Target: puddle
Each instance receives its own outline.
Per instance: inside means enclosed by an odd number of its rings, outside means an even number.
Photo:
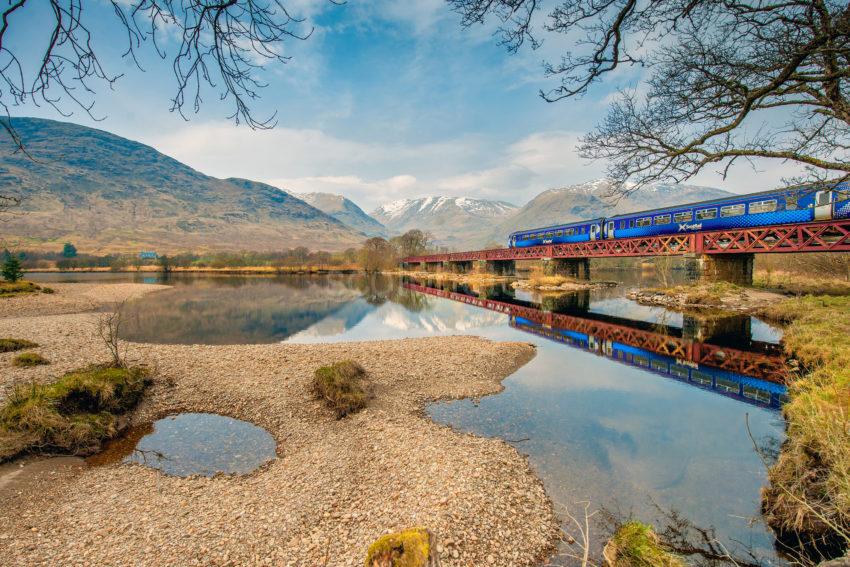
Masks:
[[[250,423],[221,415],[201,413],[185,413],[168,417],[130,430],[125,436],[108,444],[102,452],[88,459],[89,464],[100,465],[120,462],[137,463],[159,470],[168,475],[185,477],[193,475],[212,476],[218,473],[235,474],[247,474],[266,462],[276,458],[276,441],[267,431]]]

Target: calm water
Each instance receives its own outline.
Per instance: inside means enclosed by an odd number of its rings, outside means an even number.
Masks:
[[[109,444],[104,451],[89,460],[92,465],[116,462],[137,463],[159,470],[169,475],[182,477],[194,475],[212,476],[217,473],[234,474],[245,474],[276,458],[276,441],[267,431],[250,423],[221,415],[202,413],[183,413],[164,418],[150,424],[133,429],[126,435]]]
[[[503,437],[527,455],[556,502],[578,512],[581,500],[651,520],[656,514],[655,505],[677,510],[702,526],[715,526],[722,541],[733,548],[743,541],[771,559],[772,539],[757,519],[759,492],[766,476],[746,428],[761,445],[775,447],[782,441],[782,424],[777,410],[782,398],[780,332],[759,321],[743,317],[701,322],[663,309],[640,306],[622,297],[629,286],[641,284],[636,280],[618,288],[551,299],[506,289],[426,288],[428,282],[406,282],[383,277],[339,276],[242,277],[179,276],[168,279],[175,288],[129,304],[125,335],[131,340],[191,344],[348,341],[463,334],[535,343],[538,356],[505,381],[505,392],[476,401],[468,400],[433,405],[429,411],[433,419],[476,434]],[[121,275],[141,282],[141,276]]]

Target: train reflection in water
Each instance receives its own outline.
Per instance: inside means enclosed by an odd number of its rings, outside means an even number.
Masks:
[[[432,284],[427,286],[408,279],[403,287],[416,292],[437,296],[506,314],[513,328],[599,355],[609,359],[756,406],[777,409],[786,401],[786,372],[781,345],[751,340],[750,317],[742,316],[704,319],[686,316],[681,327],[589,312],[589,293],[572,294],[548,299],[543,305],[517,299],[505,288],[491,288],[476,292],[465,286]]]

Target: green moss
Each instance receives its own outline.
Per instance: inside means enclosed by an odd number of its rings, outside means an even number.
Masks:
[[[34,293],[41,290],[41,287],[32,282],[22,280],[13,283],[11,282],[0,282],[0,297],[4,297],[30,293]]]
[[[86,455],[97,450],[102,442],[117,433],[117,417],[137,404],[150,381],[147,370],[140,368],[118,368],[94,366],[66,374],[54,383],[20,385],[13,389],[5,406],[0,409],[0,461],[14,456],[22,452],[43,449]]]
[[[365,567],[424,567],[428,565],[431,552],[430,545],[430,537],[427,529],[416,527],[396,533],[383,536],[374,542],[368,549],[365,563]]]
[[[367,394],[363,386],[365,375],[364,369],[356,363],[351,361],[341,361],[328,366],[319,367],[314,373],[313,388],[317,396],[325,400],[328,406],[334,410],[338,419],[362,409],[366,406]]]
[[[32,352],[25,352],[16,356],[12,361],[12,366],[23,367],[30,367],[50,364],[50,362],[39,354]]]
[[[0,338],[0,352],[11,352],[21,350],[28,348],[35,348],[39,346],[37,343],[23,339],[7,338]]]
[[[607,563],[612,567],[684,567],[685,564],[682,559],[666,550],[659,542],[652,526],[636,521],[630,521],[620,527],[605,547],[604,553]]]

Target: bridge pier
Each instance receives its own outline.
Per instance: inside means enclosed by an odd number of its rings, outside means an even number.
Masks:
[[[474,269],[473,265],[473,261],[447,261],[448,271],[460,274],[471,273]]]
[[[423,262],[424,270],[426,272],[440,273],[444,271],[444,264],[441,260],[436,262]]]
[[[542,266],[544,274],[548,276],[556,275],[578,279],[590,280],[590,262],[589,258],[542,258]]]
[[[483,262],[478,261],[478,271],[488,274],[500,276],[514,276],[516,273],[516,264],[514,260],[488,260]]]
[[[754,253],[741,253],[739,254],[698,254],[688,259],[687,270],[689,278],[705,283],[724,281],[740,285],[752,285],[753,279]]]

